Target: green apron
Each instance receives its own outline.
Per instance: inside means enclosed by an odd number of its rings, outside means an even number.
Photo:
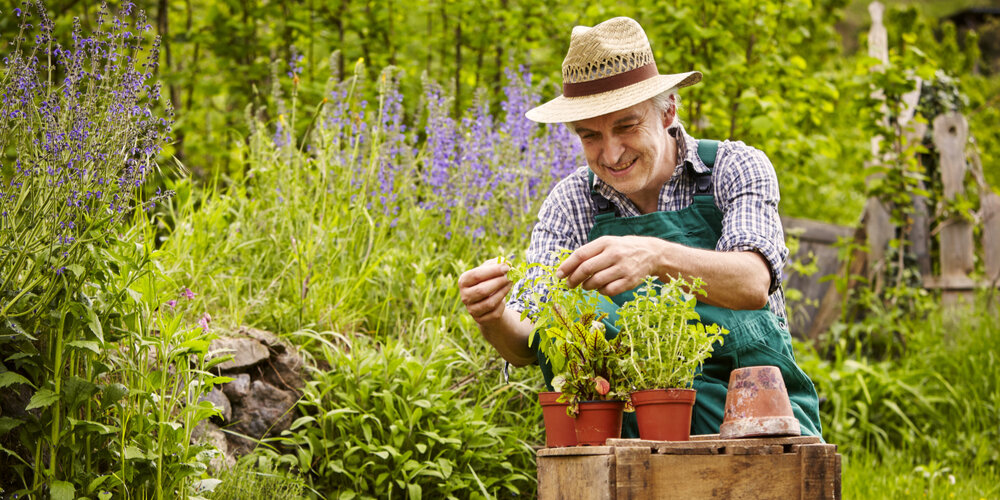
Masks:
[[[708,305],[699,301],[696,310],[705,324],[717,323],[728,330],[722,346],[716,345],[711,357],[705,362],[694,382],[697,393],[691,424],[691,434],[717,434],[722,421],[730,373],[734,369],[748,366],[773,365],[780,369],[788,391],[794,415],[798,419],[803,435],[821,436],[817,394],[811,381],[795,362],[790,336],[781,319],[766,306],[759,310],[734,310]],[[594,225],[588,236],[589,241],[608,235],[618,236],[635,235],[656,237],[691,247],[714,250],[721,235],[723,214],[715,205],[712,190],[711,173],[718,146],[718,141],[699,141],[698,154],[711,171],[697,175],[695,196],[691,205],[681,210],[657,212],[633,217],[618,217],[612,203],[597,192],[590,172],[591,195],[598,209]],[[603,301],[607,306],[606,328],[608,339],[616,336],[617,308],[633,296],[634,289],[611,298],[614,304]],[[636,438],[639,434],[633,413],[626,413],[621,437]],[[551,365],[542,353],[536,349],[539,363],[550,391],[552,376]]]

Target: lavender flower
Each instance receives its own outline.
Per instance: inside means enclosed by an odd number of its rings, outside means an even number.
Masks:
[[[160,86],[152,80],[159,58],[159,38],[147,43],[151,29],[143,12],[133,12],[132,3],[124,3],[119,14],[104,22],[109,14],[104,6],[99,13],[96,31],[87,34],[76,19],[66,46],[54,37],[54,26],[41,1],[22,3],[25,12],[17,11],[22,20],[16,38],[2,46],[3,76],[0,80],[0,151],[15,151],[14,168],[0,169],[0,246],[11,250],[0,255],[0,292],[37,281],[29,264],[39,258],[51,261],[55,270],[80,262],[88,255],[84,244],[103,244],[132,209],[149,206],[140,201],[141,186],[154,167],[163,144],[169,141],[173,114],[169,102],[161,113]],[[0,303],[0,311],[45,310],[37,304]]]

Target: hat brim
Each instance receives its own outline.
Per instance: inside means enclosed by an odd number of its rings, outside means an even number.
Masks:
[[[587,96],[571,97],[560,96],[526,112],[524,116],[533,121],[543,123],[565,123],[587,119],[621,110],[640,103],[672,88],[686,87],[701,82],[702,74],[697,71],[677,74],[661,75],[618,89]]]

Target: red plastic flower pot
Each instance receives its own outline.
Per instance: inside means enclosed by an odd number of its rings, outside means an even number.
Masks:
[[[625,405],[625,401],[588,401],[579,403],[579,412],[575,420],[575,426],[576,438],[579,445],[604,445],[608,438],[620,438],[622,425],[622,413]]]
[[[693,405],[696,398],[696,391],[692,389],[652,389],[631,393],[631,401],[635,409],[640,438],[648,440],[663,441],[688,441],[690,437],[690,430]]]
[[[557,447],[576,446],[577,442],[574,423],[575,419],[567,414],[568,403],[557,402],[557,398],[562,394],[559,392],[540,392],[538,398],[542,407],[547,447]]]

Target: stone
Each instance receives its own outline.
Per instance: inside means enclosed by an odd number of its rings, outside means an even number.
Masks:
[[[248,439],[233,437],[230,444],[234,444],[235,452],[241,454],[248,452],[255,446],[254,440],[258,440],[268,436],[276,436],[290,427],[294,417],[293,407],[298,398],[298,394],[293,391],[285,391],[261,380],[256,380],[251,383],[249,392],[239,405],[234,405],[232,424],[229,428],[236,433],[245,435]]]
[[[303,360],[297,353],[291,350],[280,353],[276,356],[272,355],[270,366],[273,370],[266,370],[263,377],[267,382],[277,387],[287,390],[297,391],[303,387],[305,383],[303,371]]]
[[[228,371],[252,366],[269,358],[269,349],[263,344],[255,339],[234,337],[221,337],[211,341],[210,351],[215,353],[211,357],[223,356],[227,354],[232,354],[234,358],[219,364],[215,368],[222,371]]]
[[[230,401],[223,392],[223,391],[216,387],[212,389],[209,393],[202,395],[199,399],[199,401],[208,401],[214,405],[221,413],[223,422],[229,422],[232,416],[232,409]]]
[[[235,375],[234,380],[223,385],[222,389],[227,398],[233,403],[238,403],[249,393],[251,381],[250,375],[245,373],[242,373]]]
[[[206,443],[211,445],[218,449],[219,454],[210,459],[210,467],[214,470],[221,470],[224,468],[232,468],[237,461],[230,451],[230,447],[225,434],[220,427],[210,422],[202,422],[197,425],[192,433],[192,439],[196,442]]]

